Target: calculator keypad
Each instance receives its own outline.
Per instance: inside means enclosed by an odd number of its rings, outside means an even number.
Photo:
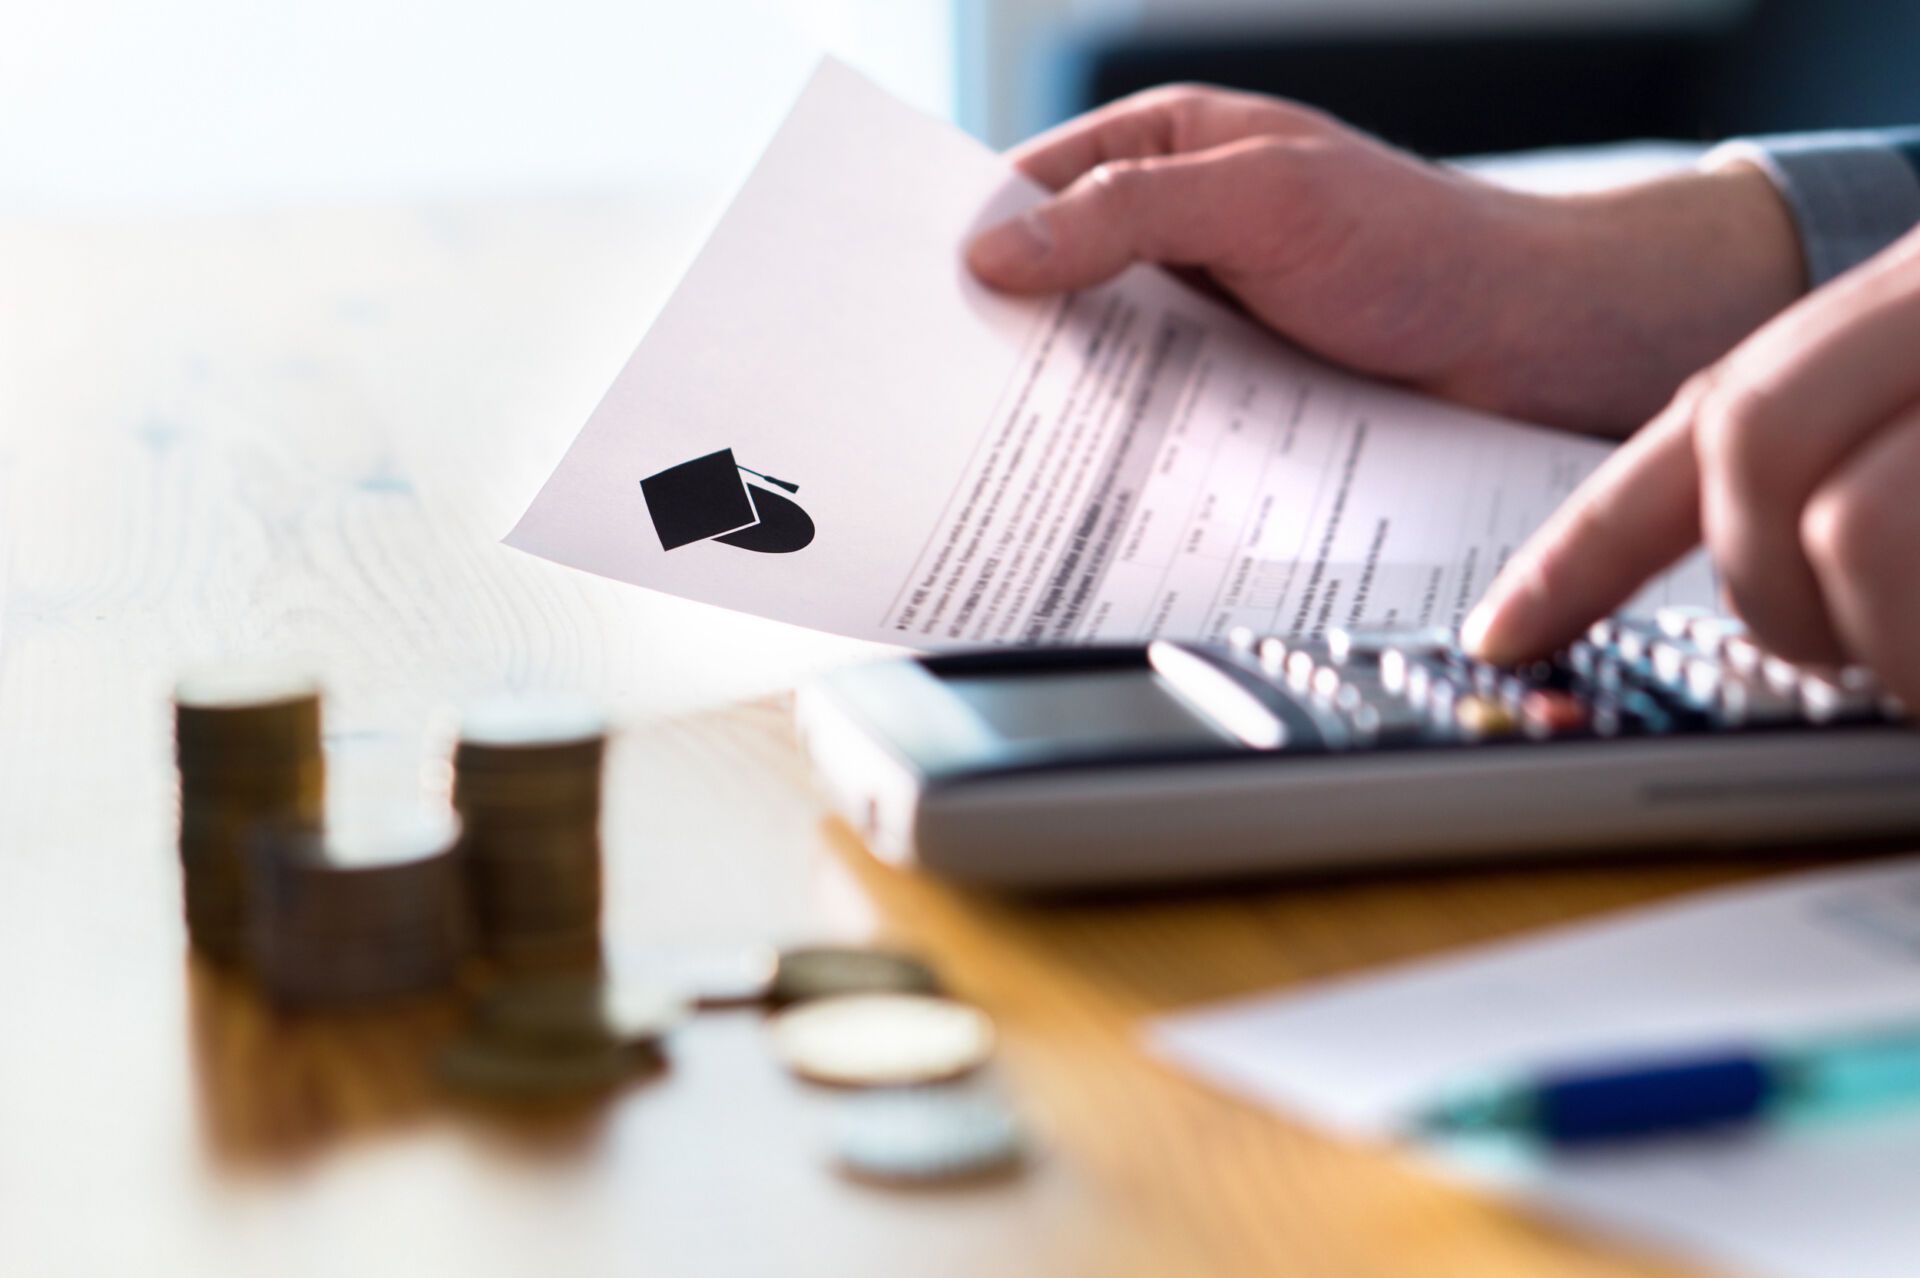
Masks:
[[[1227,645],[1229,659],[1312,711],[1330,745],[1369,746],[1606,738],[1771,729],[1791,726],[1905,721],[1904,707],[1882,691],[1864,668],[1801,668],[1768,655],[1750,640],[1740,622],[1698,609],[1672,608],[1647,619],[1617,618],[1600,622],[1554,659],[1516,668],[1494,667],[1464,654],[1452,632],[1444,629],[1333,629],[1320,639],[1297,642],[1236,630]]]

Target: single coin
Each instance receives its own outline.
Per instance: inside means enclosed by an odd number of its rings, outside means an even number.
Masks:
[[[637,1074],[661,1067],[663,1059],[658,1052],[647,1046],[609,1045],[564,1053],[538,1051],[474,1035],[449,1044],[435,1061],[437,1075],[448,1087],[509,1100],[546,1100],[606,1090]]]
[[[929,1083],[956,1077],[985,1063],[993,1049],[995,1036],[991,1021],[981,1010],[952,1000],[924,995],[887,993],[850,995],[813,1000],[778,1015],[771,1024],[775,1053],[791,1071],[812,1081],[845,1086],[881,1086]]]
[[[241,662],[205,667],[188,672],[176,684],[174,698],[180,707],[205,710],[245,709],[283,704],[318,696],[318,683],[304,671],[280,665]]]
[[[842,995],[885,992],[937,994],[942,990],[935,970],[924,961],[909,954],[874,948],[834,946],[815,946],[784,950],[779,956],[769,999],[777,1006]]]
[[[552,976],[513,980],[484,996],[475,1009],[475,1032],[487,1037],[545,1049],[593,1048],[606,1045],[653,1043],[689,1015],[685,1001],[670,992],[631,981],[614,981],[598,976]]]
[[[320,749],[320,694],[318,684],[304,673],[282,667],[237,663],[187,674],[174,688],[176,745],[181,763],[192,773],[229,767],[257,768],[263,760],[278,760],[289,754],[318,754]]]
[[[1017,1116],[999,1098],[977,1091],[947,1087],[885,1088],[847,1096],[840,1101],[830,1128],[834,1157],[844,1170],[859,1177],[891,1182],[920,1184],[973,1177],[1009,1169],[1024,1157],[1027,1142]]]

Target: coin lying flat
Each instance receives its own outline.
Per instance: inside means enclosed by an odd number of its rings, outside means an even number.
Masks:
[[[443,1083],[457,1090],[484,1094],[507,1100],[551,1100],[607,1090],[631,1077],[660,1068],[663,1059],[652,1047],[617,1044],[577,1051],[553,1052],[532,1050],[478,1036],[459,1039],[447,1046],[436,1059],[436,1072]]]
[[[940,994],[939,977],[927,962],[906,953],[874,948],[839,946],[812,946],[784,950],[779,957],[769,998],[777,1006],[849,994],[886,992]]]
[[[981,1010],[952,1000],[924,995],[887,993],[850,995],[814,1000],[779,1014],[771,1023],[775,1055],[794,1073],[813,1081],[846,1086],[881,1086],[926,1083],[952,1078],[980,1066],[992,1053],[995,1036],[991,1021]]]
[[[556,976],[512,981],[492,991],[478,1003],[474,1015],[476,1032],[483,1037],[547,1051],[589,1050],[606,1046],[652,1044],[685,1019],[689,1012],[685,1001],[668,992],[627,981],[618,982],[592,976]]]
[[[831,1140],[835,1159],[844,1170],[862,1178],[917,1184],[979,1176],[1008,1169],[1024,1158],[1026,1142],[1018,1117],[998,1098],[978,1091],[948,1087],[887,1088],[851,1095],[841,1101],[832,1121]]]

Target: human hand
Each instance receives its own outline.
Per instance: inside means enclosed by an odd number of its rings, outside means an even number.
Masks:
[[[983,281],[1007,291],[1039,293],[1091,287],[1139,260],[1202,269],[1273,329],[1330,360],[1462,402],[1546,423],[1622,435],[1655,411],[1685,376],[1714,359],[1802,290],[1797,240],[1785,208],[1763,175],[1752,169],[1687,174],[1596,196],[1546,197],[1513,192],[1399,152],[1316,111],[1267,97],[1208,88],[1174,87],[1140,94],[1070,122],[1012,152],[1013,164],[1058,194],[1020,218],[988,230],[971,244],[967,261]]]
[[[1465,628],[1465,644],[1488,660],[1505,663],[1547,653],[1626,601],[1640,584],[1704,539],[1734,608],[1763,647],[1795,662],[1868,665],[1908,705],[1920,706],[1920,228],[1872,260],[1802,300],[1687,384],[1663,413],[1604,463],[1509,563]]]

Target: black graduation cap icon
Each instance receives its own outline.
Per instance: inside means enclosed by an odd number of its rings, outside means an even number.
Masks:
[[[729,447],[665,470],[640,481],[647,507],[664,551],[709,538],[739,548],[766,553],[791,553],[809,545],[816,528],[806,511],[788,497],[761,485],[746,483],[743,473],[791,493],[797,493],[799,486],[738,466]]]

